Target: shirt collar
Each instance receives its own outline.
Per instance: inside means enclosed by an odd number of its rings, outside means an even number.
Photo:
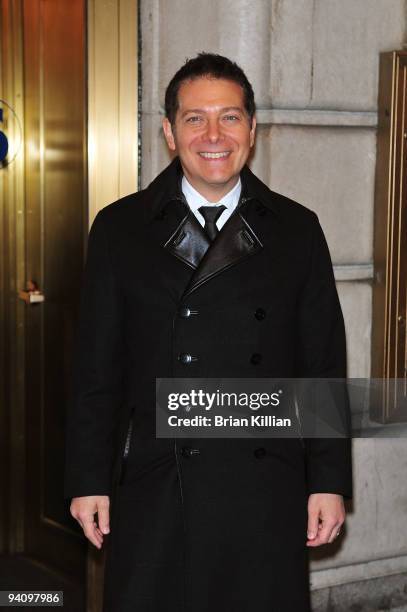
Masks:
[[[181,184],[181,189],[190,208],[193,212],[196,212],[200,206],[207,205],[209,204],[207,199],[194,188],[184,175]],[[214,206],[218,206],[223,205],[227,208],[232,210],[238,205],[242,187],[240,177],[239,177],[238,181],[234,187],[217,202]]]
[[[148,202],[146,209],[147,218],[151,221],[156,218],[161,218],[167,204],[174,200],[184,201],[186,208],[189,209],[181,190],[181,185],[183,173],[180,161],[177,155],[166,168],[158,175],[154,179],[143,192]],[[280,213],[280,203],[284,196],[272,191],[258,178],[253,174],[246,164],[242,169],[240,175],[242,186],[242,196],[246,199],[255,199],[278,216]]]

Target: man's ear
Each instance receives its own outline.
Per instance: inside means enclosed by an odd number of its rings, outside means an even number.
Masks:
[[[168,146],[171,151],[175,151],[176,150],[176,146],[174,137],[171,124],[167,117],[164,117],[162,125],[163,129],[165,138]]]
[[[257,126],[256,118],[257,117],[253,116],[251,125],[250,134],[250,147],[253,147],[255,140],[256,124]]]

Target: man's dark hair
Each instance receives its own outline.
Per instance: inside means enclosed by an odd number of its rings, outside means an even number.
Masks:
[[[165,110],[166,116],[173,126],[175,122],[176,113],[178,109],[178,94],[180,87],[184,82],[198,78],[205,77],[230,80],[240,85],[243,90],[244,107],[251,121],[256,110],[253,89],[243,70],[234,62],[227,58],[217,54],[202,52],[195,57],[186,61],[184,65],[178,70],[171,80],[167,87],[165,95]]]

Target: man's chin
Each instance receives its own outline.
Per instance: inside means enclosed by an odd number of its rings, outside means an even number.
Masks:
[[[200,176],[199,179],[209,185],[218,186],[225,186],[238,180],[238,174],[228,173],[212,172],[214,173],[205,173],[205,175]]]
[[[209,187],[220,189],[232,186],[238,181],[239,173],[234,169],[226,171],[219,169],[214,169],[210,172],[208,168],[198,168],[193,172],[189,171],[184,166],[184,172],[189,182],[199,190],[198,186],[202,188]]]

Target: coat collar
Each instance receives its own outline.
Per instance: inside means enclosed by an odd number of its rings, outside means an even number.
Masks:
[[[186,208],[187,213],[188,207],[183,196],[181,187],[182,173],[182,168],[179,158],[175,157],[173,161],[150,183],[146,190],[146,194],[149,205],[148,217],[151,220],[162,214],[167,204],[171,201],[177,200],[183,203]],[[241,200],[255,199],[278,215],[279,213],[279,206],[276,195],[245,165],[240,173],[242,184]]]
[[[146,191],[150,221],[156,228],[156,237],[167,252],[182,261],[192,272],[183,294],[184,298],[211,279],[259,252],[263,249],[263,244],[258,232],[263,233],[265,225],[264,215],[271,211],[278,219],[279,211],[277,195],[270,190],[246,166],[241,170],[242,191],[238,206],[214,241],[210,243],[205,233],[187,203],[181,189],[182,169],[179,159],[175,158],[171,164],[150,184]]]

